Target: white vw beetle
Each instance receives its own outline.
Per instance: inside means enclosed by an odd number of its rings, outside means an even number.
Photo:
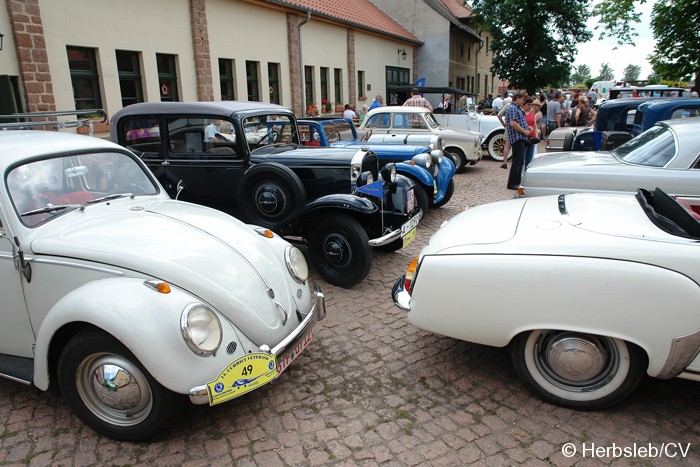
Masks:
[[[515,368],[527,386],[548,402],[576,409],[597,409],[619,402],[635,388],[645,372],[652,377],[664,379],[678,377],[700,381],[700,312],[700,224],[688,208],[658,189],[652,193],[640,189],[636,195],[575,194],[512,200],[474,207],[445,222],[393,287],[393,301],[407,312],[408,320],[422,329],[471,342],[500,347],[510,344]]]
[[[276,379],[311,341],[314,324],[325,316],[324,297],[317,285],[309,289],[307,265],[300,251],[269,231],[244,224],[216,210],[171,200],[141,161],[125,148],[96,138],[55,132],[0,131],[0,288],[3,304],[0,314],[0,375],[45,390],[56,383],[70,406],[82,421],[103,435],[122,440],[147,440],[171,424],[180,395],[188,395],[192,403],[213,405],[247,393]]]

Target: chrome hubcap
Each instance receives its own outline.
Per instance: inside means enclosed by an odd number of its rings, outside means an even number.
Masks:
[[[588,380],[598,375],[605,366],[605,355],[603,351],[591,342],[575,337],[571,337],[553,342],[545,351],[544,359],[547,361],[550,368],[555,374],[564,379],[578,382]]]
[[[118,355],[104,353],[92,355],[84,359],[78,369],[76,376],[76,387],[81,398],[87,408],[96,416],[104,421],[114,425],[125,426],[132,426],[142,422],[150,414],[152,405],[152,395],[149,383],[145,375],[130,361]]]

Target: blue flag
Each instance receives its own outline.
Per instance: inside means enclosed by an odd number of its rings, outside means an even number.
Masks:
[[[383,191],[382,180],[364,186],[358,187],[356,191],[380,198],[384,197],[383,196]]]

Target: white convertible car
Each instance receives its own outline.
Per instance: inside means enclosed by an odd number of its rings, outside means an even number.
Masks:
[[[182,395],[193,403],[214,405],[253,391],[276,379],[311,342],[313,325],[326,314],[322,292],[307,281],[308,267],[301,252],[271,231],[246,225],[219,211],[170,199],[140,159],[121,146],[92,137],[53,132],[0,130],[0,344],[0,376],[46,390],[57,386],[77,416],[97,432],[119,440],[147,440],[171,425]]]
[[[636,195],[602,194],[573,194],[512,200],[473,207],[444,223],[394,286],[391,294],[397,306],[407,311],[408,320],[421,329],[471,342],[494,346],[510,345],[514,366],[526,385],[547,402],[571,408],[586,410],[599,409],[620,401],[636,387],[645,372],[655,378],[668,379],[675,377],[700,380],[700,312],[700,223],[691,207],[657,189],[653,192],[639,190]]]

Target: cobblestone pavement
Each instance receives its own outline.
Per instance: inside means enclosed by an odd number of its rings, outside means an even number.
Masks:
[[[442,222],[470,205],[512,198],[513,192],[505,189],[507,172],[488,158],[457,176],[454,200],[431,214],[420,226],[416,241],[405,250],[390,254],[376,253],[368,279],[349,291],[320,282],[327,296],[328,316],[316,327],[315,342],[276,383],[236,400],[211,408],[186,405],[181,418],[169,431],[153,442],[141,444],[118,442],[99,436],[76,419],[56,391],[45,392],[0,379],[0,465],[183,465],[187,466],[228,465],[271,467],[289,465],[406,465],[453,466],[480,463],[490,466],[499,465],[696,465],[700,465],[700,384],[682,380],[662,381],[648,379],[626,402],[603,412],[577,412],[545,404],[529,393],[513,372],[507,349],[485,347],[434,335],[411,326],[389,298],[391,285]],[[621,457],[623,448],[661,449],[661,458]],[[565,457],[562,451],[567,442],[578,450],[574,457]],[[681,458],[681,451],[690,443],[688,458]],[[546,283],[540,297],[546,301]],[[609,451],[592,453],[593,447]]]

